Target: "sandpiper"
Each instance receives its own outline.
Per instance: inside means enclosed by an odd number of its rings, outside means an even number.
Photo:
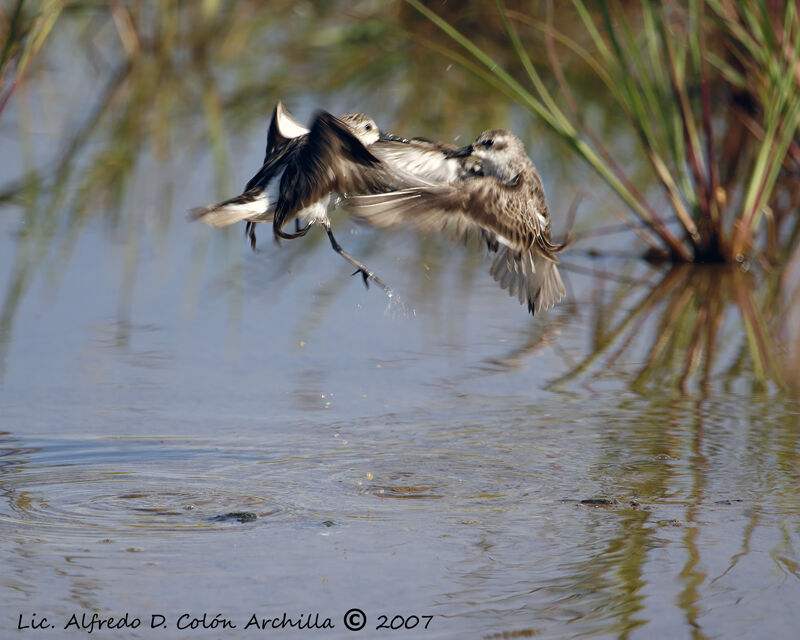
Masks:
[[[551,307],[565,295],[565,289],[557,268],[557,253],[565,247],[551,242],[550,219],[541,178],[519,139],[508,130],[489,130],[480,134],[465,152],[453,149],[447,158],[441,159],[448,153],[439,153],[439,161],[430,161],[440,169],[444,166],[445,179],[438,184],[408,188],[381,194],[355,196],[348,199],[349,211],[380,228],[404,224],[426,232],[450,229],[461,235],[477,230],[486,241],[489,249],[498,253],[491,267],[491,273],[500,286],[519,298],[532,314]],[[426,157],[431,149],[423,149],[420,157]],[[405,153],[413,154],[410,147]]]
[[[243,194],[217,204],[192,209],[189,216],[217,228],[247,220],[247,234],[255,250],[255,223],[272,221],[274,237],[290,239],[305,235],[311,226],[318,223],[324,227],[334,250],[351,263],[363,277],[365,285],[370,278],[390,294],[389,288],[373,273],[343,250],[332,233],[328,215],[344,194],[381,192],[398,185],[397,181],[390,178],[381,162],[369,152],[368,147],[379,140],[381,134],[373,119],[363,114],[346,114],[338,118],[324,111],[317,112],[309,130],[298,123],[279,102],[275,108],[269,129],[265,160],[260,170],[247,184]],[[292,233],[283,232],[286,222],[303,218],[306,225]]]

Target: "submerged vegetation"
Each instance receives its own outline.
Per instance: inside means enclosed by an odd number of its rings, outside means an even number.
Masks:
[[[795,248],[800,222],[796,212],[800,199],[800,149],[797,136],[800,113],[800,17],[794,2],[702,0],[629,3],[605,0],[589,4],[576,0],[571,5],[581,29],[566,33],[554,24],[552,1],[545,20],[510,10],[499,0],[496,7],[507,35],[507,47],[514,52],[530,84],[530,90],[471,39],[418,0],[406,1],[439,27],[485,69],[477,69],[543,121],[608,183],[646,227],[636,231],[651,247],[650,255],[676,261],[739,262],[756,253],[774,262],[787,257],[779,251]],[[626,115],[640,147],[630,154],[646,159],[651,171],[651,183],[637,183],[625,168],[626,158],[615,158],[589,124],[588,111],[575,98],[569,78],[576,66],[594,73],[615,105]],[[553,82],[547,84],[518,33],[522,29],[542,31]],[[682,237],[671,231],[649,188],[652,182],[660,184],[672,213],[682,227]],[[781,248],[778,238],[788,241]]]

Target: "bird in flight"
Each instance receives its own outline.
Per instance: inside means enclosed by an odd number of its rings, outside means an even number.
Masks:
[[[242,221],[247,221],[247,234],[254,250],[256,245],[255,224],[272,221],[275,238],[291,239],[305,235],[313,225],[320,224],[324,227],[334,250],[351,263],[362,276],[366,285],[370,278],[390,294],[389,288],[361,263],[345,252],[337,242],[331,230],[329,215],[345,194],[382,192],[398,186],[398,178],[390,175],[381,161],[369,152],[369,147],[380,139],[381,134],[373,119],[361,113],[346,114],[338,118],[325,111],[316,113],[309,128],[304,127],[290,115],[280,101],[275,107],[269,129],[265,158],[261,168],[247,184],[242,194],[219,203],[189,210],[189,219],[202,221],[213,227],[223,227]],[[284,232],[284,225],[293,220],[299,221],[294,233]],[[306,222],[303,227],[298,226],[300,218]]]
[[[468,148],[458,149],[436,143],[395,140],[391,148],[374,147],[373,152],[378,157],[419,172],[430,184],[395,190],[387,193],[350,196],[347,202],[350,212],[377,227],[408,226],[424,232],[451,230],[460,235],[478,232],[496,256],[490,271],[494,279],[533,314],[551,307],[566,294],[558,268],[558,253],[565,247],[552,242],[550,219],[541,178],[519,139],[508,130],[491,130],[481,133]]]

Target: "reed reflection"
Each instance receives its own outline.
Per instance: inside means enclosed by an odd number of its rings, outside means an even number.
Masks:
[[[754,393],[772,390],[800,390],[796,361],[792,356],[798,350],[798,337],[787,331],[786,318],[795,317],[800,282],[781,270],[770,274],[756,275],[738,267],[677,265],[664,271],[659,280],[648,286],[631,286],[629,281],[608,285],[607,274],[596,277],[593,289],[596,293],[592,301],[591,352],[549,385],[556,388],[580,378],[606,377],[624,369],[632,369],[629,379],[631,387],[646,394],[672,389],[705,393],[716,384],[728,389],[738,380],[744,381]]]

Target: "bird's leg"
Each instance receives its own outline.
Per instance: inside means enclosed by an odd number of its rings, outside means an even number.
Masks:
[[[326,219],[323,223],[333,249],[346,260],[352,264],[356,269],[353,275],[360,273],[363,279],[365,286],[369,289],[369,279],[371,279],[382,288],[387,295],[392,297],[392,290],[379,278],[364,265],[345,252],[335,239],[330,226],[330,222]]]
[[[251,247],[252,251],[256,251],[256,242],[255,227],[255,223],[251,221],[247,221],[246,226],[246,234],[250,242]]]

